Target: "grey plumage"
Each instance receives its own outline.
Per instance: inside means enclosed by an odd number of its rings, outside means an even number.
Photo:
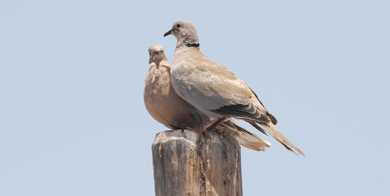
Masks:
[[[297,154],[305,155],[281,133],[275,126],[277,122],[276,118],[268,112],[257,96],[249,85],[239,78],[230,70],[218,63],[206,57],[200,50],[198,36],[195,26],[190,21],[180,20],[175,22],[171,30],[164,34],[164,36],[173,35],[177,38],[176,48],[171,69],[171,82],[173,87],[177,94],[201,112],[209,117],[211,120],[224,117],[242,119],[249,123],[263,133],[267,132],[282,144],[289,150]]]

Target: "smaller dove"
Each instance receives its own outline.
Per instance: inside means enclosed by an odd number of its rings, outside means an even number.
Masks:
[[[159,45],[154,45],[149,48],[149,53],[150,57],[149,62],[149,72],[145,80],[144,99],[145,106],[150,115],[158,122],[171,129],[190,129],[200,127],[210,122],[210,118],[177,95],[177,94],[172,87],[170,79],[170,66],[165,55],[163,46]],[[237,141],[243,146],[249,149],[257,151],[262,151],[271,146],[269,142],[250,132],[240,126],[233,119],[227,118],[214,128],[222,132],[227,132],[236,138]]]

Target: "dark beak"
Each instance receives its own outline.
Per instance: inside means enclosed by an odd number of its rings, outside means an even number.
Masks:
[[[165,33],[163,37],[165,37],[171,34],[172,32],[172,30],[169,30],[169,31]]]

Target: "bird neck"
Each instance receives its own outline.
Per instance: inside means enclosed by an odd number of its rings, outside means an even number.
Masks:
[[[199,47],[199,41],[197,33],[196,32],[194,33],[187,33],[183,34],[178,38],[176,48],[187,47]]]

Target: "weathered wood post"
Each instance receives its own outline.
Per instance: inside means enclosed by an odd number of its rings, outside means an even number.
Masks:
[[[194,132],[186,130],[172,130],[158,133],[152,146],[155,189],[156,196],[242,196],[241,156],[240,151],[240,146],[235,138],[226,133],[217,133],[213,131],[209,131],[210,138],[203,137],[199,139],[198,134]]]

